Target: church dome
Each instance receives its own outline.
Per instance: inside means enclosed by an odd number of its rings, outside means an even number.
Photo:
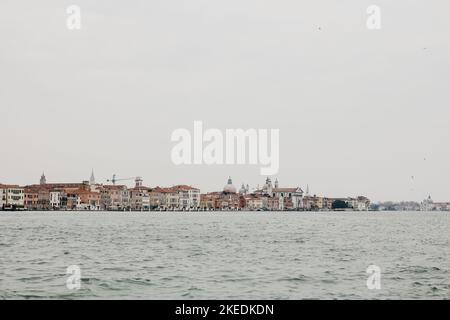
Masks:
[[[227,185],[226,184],[223,190],[224,193],[236,193],[236,189],[232,183],[232,181],[231,177],[229,177]]]

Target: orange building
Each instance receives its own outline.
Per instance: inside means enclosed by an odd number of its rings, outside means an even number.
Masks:
[[[77,209],[82,210],[100,210],[100,208],[101,194],[97,192],[93,192],[84,190],[78,190],[73,192],[74,194],[78,195],[78,196],[80,200]]]
[[[39,189],[31,187],[25,187],[24,190],[24,205],[27,210],[38,210],[39,208]]]

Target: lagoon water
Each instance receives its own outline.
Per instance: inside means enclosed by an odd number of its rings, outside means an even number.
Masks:
[[[450,213],[438,212],[370,213],[266,213],[231,213],[67,212],[0,212],[0,298],[7,299],[305,299],[450,299]],[[66,287],[66,270],[71,264],[81,267],[81,289],[72,291]],[[381,268],[381,290],[367,289],[367,267],[374,264]]]

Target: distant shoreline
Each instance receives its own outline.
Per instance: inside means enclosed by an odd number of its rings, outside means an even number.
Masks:
[[[0,210],[0,213],[5,212],[21,212],[25,213],[42,212],[68,212],[81,213],[85,212],[94,213],[98,212],[101,213],[139,213],[195,213],[207,212],[212,213],[384,213],[382,212],[391,213],[395,212],[402,213],[409,213],[413,212],[422,213],[450,212],[445,210],[434,210],[430,211],[414,210],[37,210],[17,209],[15,210]]]

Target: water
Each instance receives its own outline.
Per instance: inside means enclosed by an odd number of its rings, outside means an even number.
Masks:
[[[0,212],[0,298],[13,299],[36,298],[81,299],[334,299],[450,299],[450,213],[172,213],[50,212],[16,213]],[[69,290],[66,286],[66,268],[71,265],[78,265],[81,269],[81,289]],[[381,290],[368,290],[366,268],[373,263],[381,268]]]

